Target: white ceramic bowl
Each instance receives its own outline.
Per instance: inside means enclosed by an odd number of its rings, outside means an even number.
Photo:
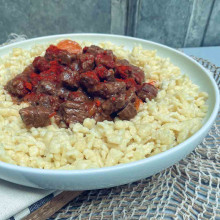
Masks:
[[[105,168],[82,170],[47,170],[32,168],[18,166],[0,162],[0,178],[14,183],[37,188],[68,190],[84,190],[104,188],[125,184],[145,178],[157,173],[162,170],[176,163],[190,153],[202,140],[205,137],[214,121],[218,112],[219,104],[219,93],[218,88],[210,73],[199,64],[189,57],[176,50],[170,48],[166,46],[152,42],[135,38],[114,35],[98,34],[68,34],[64,35],[56,35],[32,39],[7,46],[0,48],[0,56],[7,54],[14,48],[29,48],[35,44],[41,44],[61,38],[70,38],[74,40],[84,40],[96,43],[106,41],[110,41],[115,44],[126,46],[124,47],[130,49],[136,44],[140,44],[144,49],[157,50],[160,57],[169,57],[172,63],[180,67],[182,73],[189,74],[190,79],[196,84],[200,86],[201,90],[207,92],[209,96],[209,98],[207,102],[209,107],[207,115],[204,121],[203,127],[187,140],[173,148],[157,155],[144,159],[138,161]]]

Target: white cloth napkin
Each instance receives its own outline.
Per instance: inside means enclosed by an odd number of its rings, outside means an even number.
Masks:
[[[41,189],[36,189],[22,186],[7,182],[3,180],[0,180],[0,220],[4,220],[9,218],[14,215],[28,207],[34,203],[48,195],[54,191],[43,190]]]

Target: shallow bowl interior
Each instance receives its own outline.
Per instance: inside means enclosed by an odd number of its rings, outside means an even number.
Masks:
[[[28,49],[37,44],[41,44],[51,42],[57,39],[68,38],[75,40],[85,41],[89,41],[95,44],[99,42],[108,41],[118,45],[124,45],[126,48],[131,50],[135,45],[141,45],[144,49],[153,50],[157,50],[158,55],[165,58],[170,58],[171,62],[180,68],[183,74],[188,75],[193,82],[199,86],[201,90],[207,92],[209,96],[207,103],[209,107],[207,115],[204,120],[202,128],[191,137],[182,143],[167,151],[151,157],[138,161],[126,164],[117,165],[117,166],[96,169],[64,171],[65,170],[47,170],[22,167],[1,162],[0,163],[0,178],[19,184],[38,188],[51,189],[74,190],[82,190],[95,189],[114,186],[124,184],[144,178],[155,174],[179,161],[192,151],[201,141],[205,136],[213,123],[218,112],[219,104],[219,92],[215,82],[210,73],[195,61],[182,53],[166,46],[149,41],[124,36],[100,34],[68,34],[64,35],[57,35],[37,38],[13,44],[0,48],[0,57],[8,53],[14,48],[23,48]]]

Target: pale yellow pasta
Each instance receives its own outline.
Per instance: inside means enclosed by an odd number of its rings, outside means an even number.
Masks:
[[[169,60],[158,57],[155,51],[144,50],[140,47],[134,47],[132,51],[125,50],[122,46],[117,46],[105,41],[99,45],[104,48],[113,50],[116,56],[127,59],[133,64],[138,66],[145,71],[146,81],[151,80],[155,80],[159,91],[157,98],[142,104],[137,115],[129,121],[122,121],[117,118],[113,121],[96,122],[92,119],[86,118],[83,124],[71,124],[68,129],[60,128],[54,123],[53,118],[51,125],[47,127],[27,129],[20,118],[18,111],[29,104],[23,102],[20,106],[13,103],[11,97],[3,87],[13,77],[21,72],[29,64],[33,61],[34,57],[43,54],[48,45],[36,45],[30,50],[26,50],[18,48],[13,50],[10,54],[0,58],[0,160],[5,162],[24,166],[47,169],[80,169],[97,168],[115,165],[143,159],[167,150],[184,141],[197,131],[202,125],[202,121],[206,114],[207,110],[206,100],[208,96],[205,92],[201,92],[198,86],[194,84],[187,76],[181,74],[180,69],[172,64]],[[91,45],[89,42],[80,42],[82,46]]]

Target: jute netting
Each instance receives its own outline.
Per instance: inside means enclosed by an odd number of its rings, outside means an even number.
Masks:
[[[175,165],[149,178],[136,182],[130,184],[107,189],[87,191],[82,194],[50,218],[58,220],[69,219],[149,219],[220,219],[220,113],[219,113],[214,124],[206,137],[202,142],[192,153]],[[213,75],[220,88],[220,68],[203,59],[193,57],[215,75]]]

